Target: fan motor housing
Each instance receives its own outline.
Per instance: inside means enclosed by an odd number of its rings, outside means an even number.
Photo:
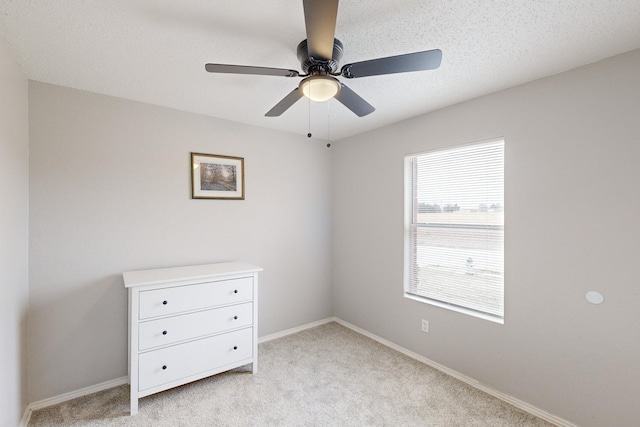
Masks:
[[[334,38],[332,58],[328,60],[314,58],[309,56],[307,41],[306,39],[299,43],[297,50],[297,57],[301,63],[301,67],[304,73],[311,74],[326,74],[335,73],[338,68],[338,64],[343,55],[343,45],[339,40]]]

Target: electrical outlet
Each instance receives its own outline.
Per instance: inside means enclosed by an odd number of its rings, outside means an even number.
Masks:
[[[427,320],[423,319],[422,318],[421,328],[423,332],[428,333],[429,331],[429,322]]]

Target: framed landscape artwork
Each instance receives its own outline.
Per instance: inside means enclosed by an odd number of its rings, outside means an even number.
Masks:
[[[191,153],[192,185],[192,199],[223,199],[244,200],[244,159],[239,157],[234,157],[218,155],[197,153]]]

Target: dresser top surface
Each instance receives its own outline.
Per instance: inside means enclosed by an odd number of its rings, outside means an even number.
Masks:
[[[184,280],[214,278],[222,276],[260,272],[264,268],[242,262],[228,262],[226,263],[221,263],[154,269],[123,272],[124,286],[128,288],[132,287],[163,283],[169,283],[175,281]]]

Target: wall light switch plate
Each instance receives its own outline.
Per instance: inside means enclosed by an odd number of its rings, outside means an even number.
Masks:
[[[427,320],[423,319],[422,320],[421,328],[423,332],[429,332],[429,322]]]

